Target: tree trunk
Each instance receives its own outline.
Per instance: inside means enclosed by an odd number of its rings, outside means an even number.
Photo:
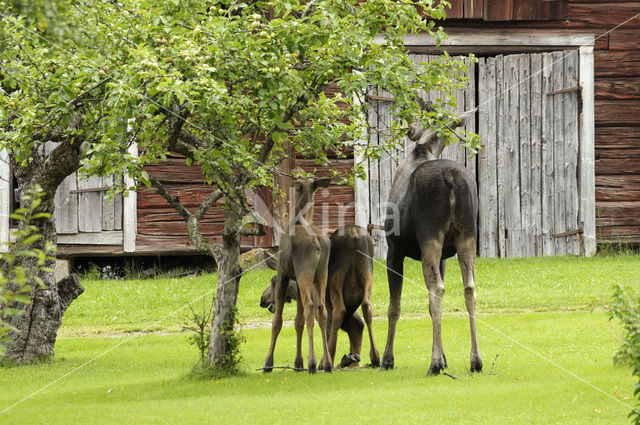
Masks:
[[[35,276],[41,279],[44,285],[40,286],[33,280],[29,282],[31,304],[19,304],[17,308],[24,310],[21,314],[3,317],[4,321],[16,329],[9,333],[10,341],[6,343],[6,359],[20,363],[27,363],[50,357],[54,354],[54,347],[63,314],[70,303],[82,293],[83,289],[75,276],[63,280],[59,284],[55,282],[53,271],[36,270]],[[53,195],[45,192],[40,205],[34,212],[46,212],[52,215],[47,218],[41,218],[33,220],[32,224],[38,227],[38,231],[43,237],[30,245],[27,249],[43,249],[47,242],[56,242],[55,223],[53,217]],[[21,257],[17,262],[22,266],[35,271],[37,263],[35,259],[27,257]],[[35,182],[20,182],[21,190],[25,193],[34,187]],[[55,265],[55,260],[48,260],[44,266],[52,270]]]
[[[218,266],[217,291],[215,301],[211,335],[207,358],[208,365],[217,369],[222,369],[228,366],[229,357],[232,353],[227,337],[235,325],[236,304],[242,270],[239,265],[240,247],[240,237],[239,230],[240,216],[230,207],[226,212],[225,227],[223,234],[223,250],[217,259]]]

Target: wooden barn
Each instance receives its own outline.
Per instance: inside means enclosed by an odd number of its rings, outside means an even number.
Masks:
[[[429,37],[418,36],[405,40],[416,64],[432,60],[444,50],[453,55],[476,55],[478,63],[469,62],[470,86],[457,94],[459,112],[479,107],[476,118],[467,123],[467,129],[481,134],[483,148],[477,157],[471,157],[459,147],[448,147],[442,156],[461,162],[476,174],[479,187],[479,255],[491,257],[579,254],[594,254],[597,242],[640,243],[640,44],[640,2],[592,0],[454,0],[444,27],[450,37],[438,48]],[[128,196],[106,201],[103,194],[113,182],[110,178],[84,178],[74,175],[66,179],[55,198],[59,249],[61,256],[195,254],[181,219],[153,189],[144,187]],[[333,185],[316,196],[316,218],[327,232],[346,222],[369,227],[376,241],[376,255],[383,257],[386,250],[381,226],[387,197],[397,163],[406,153],[401,149],[369,164],[367,180],[357,182],[355,188]],[[197,166],[187,167],[178,155],[163,163],[147,167],[147,171],[159,179],[192,208],[209,193]],[[5,159],[0,157],[0,240],[7,240],[11,224],[8,218],[15,188]],[[383,127],[389,116],[390,99],[372,90],[378,114],[371,114],[372,124]],[[204,234],[216,239],[224,225],[221,210],[212,209],[204,224]],[[270,190],[257,190],[251,197],[260,213],[272,207]],[[272,230],[266,236],[243,240],[244,248],[272,246],[276,243]],[[311,160],[295,157],[286,166],[312,170],[317,168]],[[336,168],[349,169],[355,158],[335,159]],[[371,136],[370,143],[381,143],[384,134]],[[319,174],[328,174],[328,170],[318,169]]]

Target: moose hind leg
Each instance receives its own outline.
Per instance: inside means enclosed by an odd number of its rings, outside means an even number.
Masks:
[[[305,323],[304,310],[304,306],[301,299],[300,293],[298,289],[297,300],[297,313],[294,321],[296,333],[296,357],[294,363],[294,371],[301,371],[304,369],[304,365],[302,355],[302,340]]]
[[[469,315],[471,340],[470,368],[471,372],[481,372],[483,365],[477,342],[475,309],[476,307],[476,296],[474,278],[475,238],[467,238],[457,244],[458,257],[464,286],[466,307]]]
[[[431,364],[428,373],[430,375],[438,375],[447,365],[442,346],[441,335],[441,324],[442,302],[445,290],[440,269],[440,258],[442,250],[442,242],[437,240],[432,240],[425,243],[422,248],[422,261],[423,273],[429,294],[429,310],[432,321],[433,333],[432,353]]]
[[[365,287],[365,291],[361,307],[365,322],[367,326],[370,343],[370,359],[372,367],[380,367],[380,356],[374,341],[372,326],[372,322],[373,314],[371,301],[372,283],[372,275],[369,273],[363,277],[362,281],[366,282]]]
[[[403,270],[404,256],[395,255],[393,246],[390,244],[387,256],[387,273],[390,296],[390,301],[388,311],[388,332],[385,350],[383,356],[380,370],[394,369],[394,341],[397,323],[399,319],[401,310],[401,306],[400,302],[401,298],[403,282]]]

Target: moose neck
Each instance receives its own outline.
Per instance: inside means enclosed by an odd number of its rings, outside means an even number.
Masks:
[[[313,223],[313,202],[308,202],[310,203],[300,206],[296,206],[295,216],[297,217],[301,217],[310,225],[314,224]]]

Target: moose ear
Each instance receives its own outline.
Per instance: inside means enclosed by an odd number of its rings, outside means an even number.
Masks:
[[[313,181],[313,189],[314,191],[321,187],[325,188],[329,186],[331,182],[332,178],[330,177],[326,177],[322,178],[319,178]]]
[[[475,114],[478,109],[479,108],[474,108],[474,109],[466,111],[460,115],[459,120],[459,121],[455,123],[452,127],[453,128],[458,128],[464,126],[469,119],[475,116]]]
[[[268,267],[273,270],[277,270],[278,257],[277,253],[271,251],[267,251],[266,254],[266,261],[265,261]]]

